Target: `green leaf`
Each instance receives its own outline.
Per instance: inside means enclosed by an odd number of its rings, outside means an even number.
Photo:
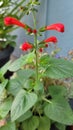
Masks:
[[[19,83],[21,84],[22,88],[31,89],[32,88],[34,83],[33,82],[33,78],[35,77],[35,73],[33,69],[23,69],[25,70],[20,70],[16,73],[16,77]]]
[[[22,129],[25,130],[36,130],[37,129],[39,125],[39,121],[37,116],[32,116],[31,118],[27,120],[22,123]]]
[[[3,102],[0,104],[0,116],[1,118],[5,118],[11,108],[12,103],[12,99],[10,98],[7,99]]]
[[[58,59],[50,57],[46,55],[47,56],[43,56],[40,60],[40,65],[43,72],[43,74],[42,72],[43,76],[46,76],[50,78],[58,79],[62,78],[73,77],[73,62],[63,59]]]
[[[8,122],[6,125],[1,127],[0,130],[16,130],[15,123],[14,122],[12,123],[13,122]]]
[[[13,47],[17,46],[16,45],[16,42],[14,41],[7,41],[6,44],[6,46],[9,45]]]
[[[34,78],[35,73],[33,69],[25,69],[23,70],[24,69],[17,71],[16,76],[20,83],[23,84],[27,81],[25,80],[27,80],[33,76]]]
[[[2,95],[2,93],[8,82],[8,80],[4,80],[1,84],[0,82],[0,95]]]
[[[7,89],[9,93],[10,93],[15,96],[22,88],[25,88],[28,89],[32,87],[32,84],[33,84],[33,79],[31,79],[30,77],[32,77],[32,75],[34,75],[34,71],[32,69],[26,69],[26,70],[19,70],[16,72],[15,77],[13,77],[14,78],[9,80],[8,84],[7,84]],[[30,78],[30,79],[29,78]],[[28,80],[29,79],[29,80]]]
[[[23,83],[23,88],[27,89],[28,91],[32,89],[33,89],[34,83],[33,84],[33,79],[28,79],[30,80],[27,79],[24,83],[23,81],[24,85]]]
[[[23,56],[22,56],[18,59],[13,62],[9,67],[8,69],[11,71],[13,71],[13,72],[18,70],[24,65],[27,63],[26,60],[27,56],[25,55]]]
[[[38,93],[40,96],[41,97],[44,93],[44,87],[42,82],[38,81],[38,83],[36,82],[34,89],[37,93],[38,91]]]
[[[37,100],[37,95],[34,93],[29,93],[23,90],[21,90],[16,96],[13,102],[11,109],[11,117],[12,121],[16,120],[18,118],[28,111],[36,102]]]
[[[49,94],[50,94],[52,98],[65,97],[67,93],[67,91],[66,87],[58,85],[54,85],[56,86],[49,86],[48,88]]]
[[[0,75],[2,76],[6,73],[11,62],[12,61],[7,62],[0,70]]]
[[[21,80],[26,79],[24,80],[26,80],[34,75],[35,73],[33,69],[23,69],[25,70],[21,70],[17,71],[16,75],[17,73],[17,77],[21,78]],[[22,81],[21,81],[21,82],[22,82]]]
[[[7,41],[11,41],[10,40],[12,41],[16,39],[18,37],[15,35],[7,35],[6,39],[7,37]]]
[[[22,88],[21,84],[18,79],[14,78],[16,79],[10,79],[7,85],[7,89],[8,93],[12,94],[12,95],[16,96],[16,95]]]
[[[31,111],[27,111],[26,113],[21,116],[17,119],[18,122],[22,122],[27,119],[31,117],[32,116],[32,112]]]
[[[34,56],[34,52],[32,52],[30,53],[25,55],[20,57],[20,58],[16,60],[10,65],[8,69],[11,71],[13,71],[13,72],[18,70],[23,66],[28,63],[32,63],[33,60],[35,55]]]
[[[59,123],[55,123],[55,124],[58,129],[59,130],[66,130],[66,125],[61,124]]]
[[[40,117],[39,120],[39,125],[38,130],[50,130],[50,124],[51,126],[50,121],[50,119],[48,117],[44,116],[42,117]]]
[[[52,98],[51,103],[47,104],[47,107],[46,105],[44,111],[46,116],[55,121],[66,125],[72,125],[73,123],[73,114],[72,110],[69,105],[67,101],[65,101],[67,100],[61,97],[59,98],[60,97],[53,99]]]

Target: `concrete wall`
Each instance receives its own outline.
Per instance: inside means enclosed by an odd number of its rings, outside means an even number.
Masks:
[[[62,34],[55,32],[52,31],[47,33],[46,35],[48,36],[48,34],[51,35],[51,34],[55,34],[58,38],[58,45],[62,48],[61,55],[66,55],[69,50],[72,49],[73,49],[73,0],[48,0],[47,9],[47,24],[55,23],[56,22],[60,22],[64,23],[65,27],[65,32],[66,33]]]

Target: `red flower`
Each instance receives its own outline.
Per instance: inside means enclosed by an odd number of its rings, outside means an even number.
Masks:
[[[44,40],[45,44],[46,43],[50,42],[57,43],[57,38],[54,36],[52,36]]]
[[[60,32],[64,32],[65,28],[64,30],[64,25],[61,23],[54,23],[56,24],[52,24],[48,26],[40,28],[40,30],[41,32],[47,30],[55,30]]]
[[[46,26],[45,29],[48,30],[56,30],[60,32],[64,32],[64,25],[61,23],[56,23],[49,26]]]
[[[33,33],[36,34],[37,32],[36,28],[35,30],[34,28]]]
[[[33,45],[27,42],[25,42],[20,46],[21,50],[26,51],[33,48]]]
[[[8,16],[10,17],[5,17],[4,20],[5,25],[9,26],[12,25],[16,25],[21,27],[24,28],[27,26],[21,22],[17,19],[13,17]]]
[[[48,47],[48,44],[45,44],[45,47]]]
[[[43,52],[43,48],[40,48],[39,51],[42,52]]]

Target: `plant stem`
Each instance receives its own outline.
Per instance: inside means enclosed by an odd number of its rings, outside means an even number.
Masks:
[[[36,71],[36,81],[38,84],[38,51],[37,38],[37,33],[35,33],[34,36],[35,49],[35,54],[36,58],[35,62],[36,60],[36,67],[35,65]],[[31,13],[33,13],[33,17],[34,25],[34,29],[36,29],[36,20],[34,11]]]
[[[53,103],[51,101],[43,97],[42,99],[47,102],[49,103]]]

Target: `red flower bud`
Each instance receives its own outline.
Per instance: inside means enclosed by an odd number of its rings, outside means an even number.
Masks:
[[[30,28],[29,28],[26,30],[30,33],[32,33],[32,29]]]
[[[36,34],[37,32],[36,28],[35,30],[34,28],[33,33]]]
[[[45,44],[45,47],[48,47],[48,44]]]
[[[21,27],[24,28],[27,26],[15,18],[13,17],[8,17],[10,16],[6,17],[5,16],[4,21],[5,25],[9,26],[12,25],[16,25]]]
[[[45,27],[45,30],[55,30],[60,32],[64,32],[64,25],[61,23],[56,23]]]
[[[26,51],[33,48],[33,45],[27,42],[25,42],[20,46],[21,50]]]
[[[54,36],[52,36],[44,40],[45,44],[46,43],[50,42],[57,43],[57,38]]]
[[[39,51],[42,52],[43,52],[43,48],[40,48]]]

